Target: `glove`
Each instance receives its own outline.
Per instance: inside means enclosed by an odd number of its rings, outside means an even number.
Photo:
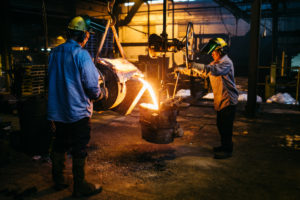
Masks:
[[[103,99],[107,100],[108,98],[108,91],[106,87],[100,87],[100,94],[98,98],[93,101],[95,102],[99,101]]]
[[[184,68],[182,67],[178,67],[174,69],[175,74],[176,73],[179,73],[187,75],[190,75],[190,69],[189,69],[185,67]]]
[[[205,65],[204,64],[192,62],[191,65],[191,67],[200,71],[206,70],[205,69]]]
[[[100,93],[101,99],[105,98],[106,101],[108,98],[108,91],[107,87],[102,87],[100,88],[101,92],[101,95]]]

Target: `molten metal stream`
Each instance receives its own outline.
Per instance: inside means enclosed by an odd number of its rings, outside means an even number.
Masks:
[[[153,89],[149,83],[144,80],[140,78],[139,79],[144,85],[149,92],[153,102],[153,104],[142,103],[141,106],[149,108],[149,109],[158,110],[159,108],[156,96]]]
[[[130,113],[138,102],[146,90],[148,90],[153,102],[152,104],[148,103],[141,103],[141,106],[154,110],[158,110],[159,108],[156,96],[153,89],[149,83],[144,80],[140,78],[137,79],[143,83],[143,86],[130,106],[126,113],[126,115]]]

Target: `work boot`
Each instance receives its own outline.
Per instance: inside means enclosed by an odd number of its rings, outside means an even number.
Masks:
[[[102,187],[99,185],[95,185],[86,181],[85,178],[85,168],[86,158],[73,158],[73,175],[74,183],[73,196],[76,197],[89,196],[97,194],[101,192],[102,191]]]
[[[221,147],[217,147],[216,150],[215,152],[214,150],[215,155],[214,153],[214,158],[217,159],[224,159],[232,157],[233,147],[233,143],[232,143],[228,145],[222,145]],[[215,151],[215,148],[214,149]]]
[[[223,150],[223,146],[217,146],[219,147],[214,147],[213,150],[213,152],[221,152]]]
[[[215,152],[214,157],[216,159],[224,159],[232,157],[232,152],[224,151],[218,151],[220,152]]]
[[[52,152],[51,159],[52,157],[52,176],[54,183],[54,189],[58,191],[62,190],[68,187],[68,186],[65,182],[64,176],[65,164],[66,159],[65,154],[66,153],[62,153]]]

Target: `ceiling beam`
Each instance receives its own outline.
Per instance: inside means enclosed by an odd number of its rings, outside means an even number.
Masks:
[[[128,25],[140,7],[144,2],[144,0],[136,0],[134,5],[131,8],[124,20],[120,20],[118,24],[120,26],[124,26]]]
[[[244,20],[249,23],[250,23],[250,15],[249,15],[242,10],[234,3],[229,0],[213,0],[221,6],[225,8],[231,12],[236,18],[240,18]]]

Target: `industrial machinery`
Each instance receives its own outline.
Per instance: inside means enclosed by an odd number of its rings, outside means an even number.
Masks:
[[[176,89],[178,85],[179,73],[178,73],[172,96],[167,95],[167,98],[158,98],[161,100],[160,105],[158,110],[154,110],[149,108],[143,104],[140,105],[140,120],[142,132],[142,137],[147,141],[154,143],[164,144],[172,142],[175,137],[183,136],[183,131],[180,127],[177,121],[177,115],[178,115],[181,102],[182,98],[175,98]],[[184,50],[185,54],[185,58],[186,68],[189,68],[189,63],[193,60],[194,50],[194,32],[192,23],[188,23],[185,37],[181,41],[175,38],[171,39],[168,39],[165,30],[165,24],[164,27],[163,33],[159,36],[155,34],[150,35],[148,41],[149,53],[151,57],[157,57],[159,53],[163,53],[163,58],[165,58],[165,52],[175,52],[179,51]],[[164,79],[166,75],[166,66],[164,65],[162,69],[161,83],[165,84]]]
[[[193,60],[194,50],[194,32],[193,25],[190,21],[187,26],[186,33],[185,37],[181,40],[181,41],[175,38],[171,39],[165,38],[156,34],[151,34],[149,37],[148,41],[149,53],[151,57],[157,57],[159,52],[160,53],[173,52],[177,52],[183,49],[185,53],[185,57],[186,65],[188,68],[189,62]]]
[[[132,94],[139,94],[138,87],[133,87],[133,85],[139,85],[139,86],[143,85],[139,79],[143,76],[142,72],[135,66],[127,60],[124,52],[120,42],[118,36],[117,32],[115,28],[115,19],[112,14],[112,10],[114,3],[114,1],[108,3],[108,10],[112,17],[107,23],[105,29],[102,39],[99,46],[98,51],[94,59],[95,66],[96,66],[103,81],[100,85],[102,87],[106,87],[108,91],[108,98],[99,101],[94,103],[94,110],[102,110],[113,109],[118,112],[122,114],[130,114],[130,113],[137,103],[137,101],[135,101],[131,98]],[[100,58],[99,56],[103,47],[104,42],[106,38],[109,28],[111,28],[120,53],[123,58],[112,59],[104,58]]]
[[[180,128],[176,119],[179,112],[179,106],[181,102],[181,98],[175,98],[176,89],[178,84],[179,73],[178,72],[176,82],[174,88],[172,98],[168,94],[165,99],[160,96],[157,98],[160,100],[159,104],[159,108],[156,110],[150,108],[143,104],[140,105],[140,120],[142,132],[142,136],[145,140],[150,142],[163,144],[172,142],[174,137],[182,136],[184,131]],[[163,66],[161,69],[160,75],[159,77],[161,81],[161,91],[163,91],[165,87],[167,72],[166,74],[167,68],[165,60],[167,52],[176,52],[181,50],[185,50],[185,59],[186,67],[189,68],[189,64],[193,59],[194,51],[194,32],[192,23],[188,23],[185,38],[181,41],[175,38],[169,40],[166,31],[166,0],[163,0],[163,30],[160,36],[155,34],[150,35],[148,41],[148,45],[149,53],[151,57],[156,57],[162,53],[163,59]]]
[[[95,64],[100,73],[103,77],[103,81],[101,84],[108,89],[108,98],[94,103],[95,110],[103,110],[112,109],[123,114],[129,114],[143,96],[148,95],[150,101],[140,104],[140,120],[142,132],[142,137],[147,141],[154,143],[164,144],[172,142],[174,137],[182,136],[183,132],[176,120],[177,115],[179,111],[180,98],[175,98],[175,96],[163,98],[160,96],[156,97],[151,85],[143,79],[143,75],[140,70],[131,63],[126,60],[126,57],[118,37],[114,24],[114,19],[112,15],[112,20],[108,21],[97,53],[94,59]],[[164,12],[164,21],[163,32],[160,36],[153,34],[149,36],[149,52],[152,57],[156,57],[158,53],[162,53],[164,59],[166,52],[176,52],[181,50],[185,51],[186,66],[188,67],[190,61],[193,60],[194,39],[193,24],[188,22],[185,39],[181,40],[175,39],[168,39],[166,32],[166,12]],[[100,53],[103,46],[106,35],[109,28],[111,28],[121,56],[122,58],[113,59],[103,58],[99,58]],[[161,70],[160,76],[163,88],[164,81],[163,81],[166,75],[166,66],[164,65]],[[111,13],[114,0],[108,7],[110,13]],[[164,11],[166,8],[166,1],[164,1]],[[175,84],[174,95],[176,91],[177,84]],[[161,91],[162,87],[158,90]]]
[[[102,110],[113,109],[120,105],[124,100],[129,91],[133,93],[132,88],[129,88],[132,90],[128,90],[129,85],[127,84],[128,80],[137,82],[137,78],[144,77],[140,70],[127,60],[123,58],[114,59],[102,58],[98,58],[96,64],[97,68],[104,77],[104,83],[103,83],[108,90],[108,99],[103,99],[99,101],[94,103],[95,110]],[[130,106],[128,102],[126,110],[122,109],[123,111],[117,110],[123,114],[129,114],[128,110]],[[137,91],[134,92],[137,93]]]

